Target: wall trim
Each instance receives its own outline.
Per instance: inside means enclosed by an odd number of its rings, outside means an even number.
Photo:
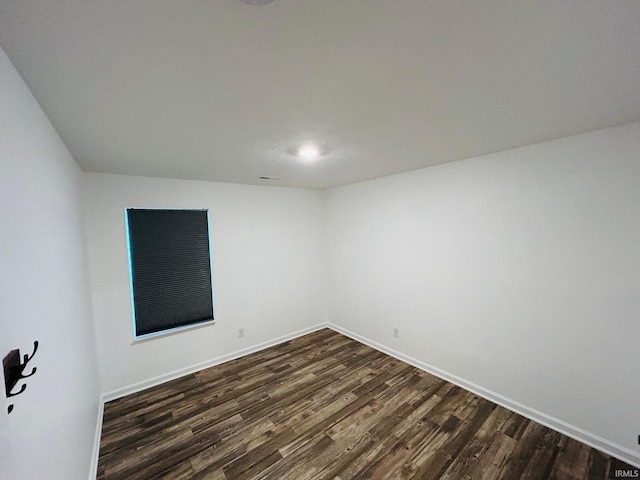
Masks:
[[[100,443],[105,403],[143,390],[181,377],[189,374],[239,358],[248,355],[302,336],[328,327],[328,323],[322,323],[308,328],[304,329],[240,350],[180,369],[106,393],[103,393],[100,398],[95,431],[94,442],[89,475],[89,480],[95,480],[97,476]]]
[[[404,354],[330,322],[326,326],[333,330],[379,351],[452,383],[479,396],[565,435],[636,467],[640,469],[640,455],[636,452],[549,415],[503,396],[497,393],[465,380],[457,376]]]
[[[94,437],[91,461],[90,463],[89,480],[95,480],[97,477],[98,462],[102,428],[104,408],[105,401],[104,400],[104,395],[101,395],[98,405],[96,425]]]
[[[308,328],[304,329],[249,347],[196,364],[179,369],[108,392],[102,395],[103,402],[108,402],[146,389],[181,377],[189,374],[239,358],[265,349],[324,328],[329,327],[325,322]]]
[[[525,417],[634,466],[640,469],[640,455],[634,451],[532,408],[442,370],[330,322],[326,322],[265,342],[203,362],[102,394],[98,410],[92,458],[88,480],[96,480],[102,424],[105,403],[210,367],[225,363],[322,329],[328,328],[431,374],[443,379]]]

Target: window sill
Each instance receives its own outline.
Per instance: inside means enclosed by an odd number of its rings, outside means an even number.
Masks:
[[[174,335],[183,332],[187,330],[192,330],[201,328],[215,324],[215,319],[212,319],[188,325],[177,327],[170,329],[151,333],[133,337],[132,345],[145,342],[159,337],[164,337]]]

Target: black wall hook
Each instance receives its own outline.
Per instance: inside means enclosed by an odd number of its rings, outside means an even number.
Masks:
[[[23,365],[26,365],[35,355],[37,351],[39,346],[39,342],[38,341],[34,341],[34,349],[31,355],[29,356],[28,354],[24,354],[24,361]]]
[[[30,373],[24,375],[24,371],[28,363],[32,360],[38,349],[39,343],[38,341],[34,341],[34,348],[31,355],[25,354],[23,358],[24,360],[21,364],[20,359],[20,353],[19,349],[12,350],[4,357],[3,362],[5,385],[5,391],[7,398],[13,397],[23,393],[26,389],[27,385],[23,384],[18,392],[12,393],[13,389],[19,380],[30,377],[36,373],[37,368],[33,367]],[[8,414],[13,411],[14,406],[12,403],[8,408]]]
[[[19,391],[14,393],[7,393],[7,398],[8,398],[19,395],[25,391],[27,386],[26,384],[23,384]]]

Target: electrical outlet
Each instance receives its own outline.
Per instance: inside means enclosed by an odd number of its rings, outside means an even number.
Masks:
[[[244,328],[239,328],[237,333],[238,337],[244,337],[245,331],[244,333]]]
[[[393,336],[397,338],[399,338],[399,329],[396,327],[394,327],[393,330]]]

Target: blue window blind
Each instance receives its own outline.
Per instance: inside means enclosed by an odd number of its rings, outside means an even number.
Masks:
[[[126,209],[131,282],[136,337],[210,321],[214,319],[208,220],[208,212],[204,210],[182,210],[136,209]]]

